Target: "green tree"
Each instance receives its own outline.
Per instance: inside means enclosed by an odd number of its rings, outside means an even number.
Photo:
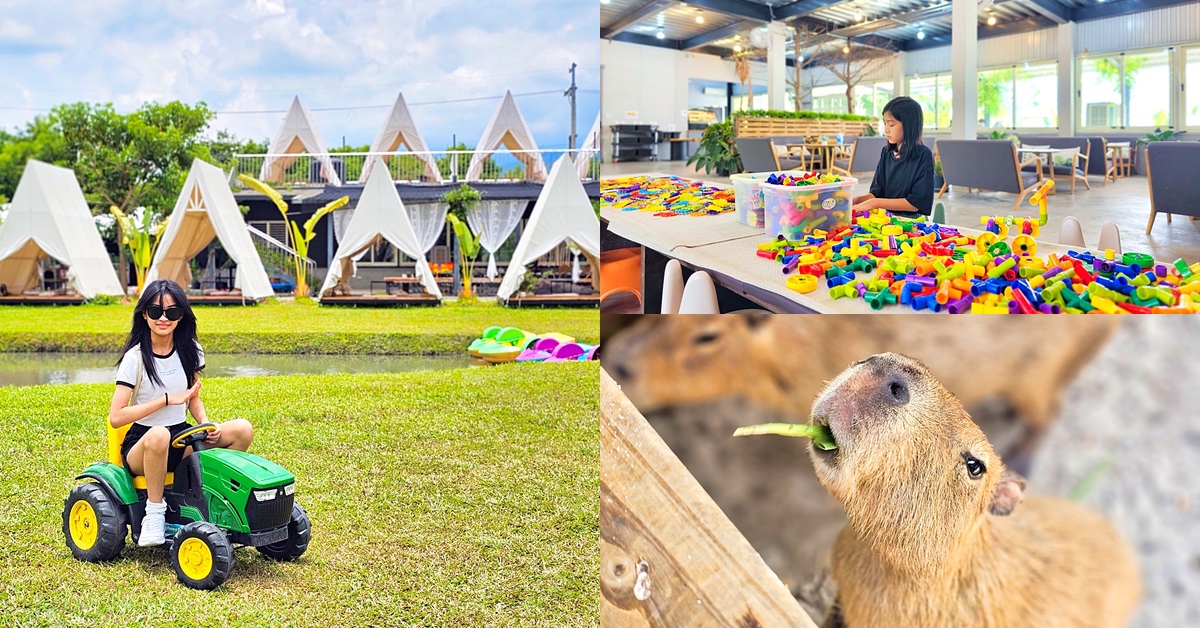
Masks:
[[[979,72],[978,77],[978,97],[979,113],[985,127],[992,127],[992,118],[1008,118],[1003,98],[1003,88],[1007,83],[1011,88],[1012,70],[990,72]],[[1011,126],[1011,124],[1003,124],[1002,126]]]
[[[443,178],[449,181],[452,175],[452,157],[457,157],[457,174],[460,179],[465,179],[473,156],[468,153],[454,155],[444,155],[436,159],[437,166]],[[500,174],[500,170],[490,155],[483,162],[481,178],[495,178]],[[461,142],[447,147],[445,151],[470,151],[475,150]]]
[[[1124,81],[1121,80],[1121,69],[1113,59],[1105,58],[1097,60],[1095,67],[1102,79],[1112,83],[1114,89],[1121,93],[1123,125],[1128,126],[1130,113],[1128,104],[1136,81],[1136,75],[1147,61],[1148,57],[1126,56],[1124,60]]]

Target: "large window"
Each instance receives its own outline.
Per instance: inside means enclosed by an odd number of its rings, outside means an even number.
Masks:
[[[1057,62],[1038,64],[1026,64],[1015,68],[1014,86],[1015,128],[1054,128],[1058,126],[1058,91]]]
[[[812,96],[813,111],[819,112],[836,113],[846,113],[847,109],[846,88],[845,84],[835,84],[813,88]]]
[[[1012,128],[1014,107],[1013,98],[1013,67],[1003,69],[978,72],[978,125],[984,129],[1001,128]]]
[[[882,111],[887,102],[891,100],[894,94],[893,81],[879,82],[859,84],[854,87],[855,103],[855,114],[869,116],[878,118],[882,115]]]
[[[1200,47],[1192,47],[1186,50],[1185,59],[1185,85],[1186,93],[1185,111],[1186,127],[1200,127]]]
[[[936,74],[934,75],[916,75],[908,80],[908,95],[921,104],[923,110],[924,128],[929,129],[948,129],[951,124],[951,112],[953,95],[951,74]]]
[[[1165,50],[1150,51],[1081,58],[1079,64],[1079,106],[1080,126],[1086,128],[1104,128],[1137,127],[1143,128],[1166,127],[1172,125],[1171,106],[1173,94],[1170,78],[1170,52]]]

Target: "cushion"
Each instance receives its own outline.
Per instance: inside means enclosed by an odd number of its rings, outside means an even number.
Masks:
[[[1037,183],[1038,181],[1038,176],[1036,172],[1030,173],[1022,172],[1021,175],[1022,183],[1023,187],[1028,187]]]
[[[849,164],[849,159],[836,159],[832,162],[836,167],[844,170],[848,168]]]

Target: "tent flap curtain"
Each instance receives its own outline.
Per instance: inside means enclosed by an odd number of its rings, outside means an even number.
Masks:
[[[494,279],[498,274],[495,258],[495,253],[504,243],[519,223],[527,204],[526,200],[490,200],[481,202],[476,206],[468,210],[468,223],[473,233],[477,235],[482,231],[480,244],[488,253],[488,261],[487,278]]]
[[[422,253],[428,253],[443,232],[449,205],[445,202],[405,205],[412,228],[422,249]]]

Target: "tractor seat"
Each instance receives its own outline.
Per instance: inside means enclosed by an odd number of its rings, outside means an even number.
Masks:
[[[113,428],[110,423],[106,420],[106,425],[108,460],[111,464],[124,468],[124,463],[121,457],[120,450],[121,444],[131,424],[118,428]],[[133,476],[133,484],[135,489],[145,490],[147,487],[146,478],[143,476]],[[169,486],[173,485],[173,472],[167,471],[165,478],[164,486]]]

